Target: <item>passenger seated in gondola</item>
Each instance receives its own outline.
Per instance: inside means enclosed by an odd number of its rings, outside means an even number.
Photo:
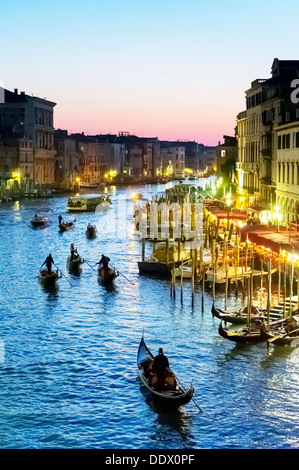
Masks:
[[[154,388],[161,389],[165,388],[165,381],[169,364],[168,358],[164,355],[163,350],[161,347],[159,350],[159,354],[155,357],[152,366],[152,371],[157,374],[157,386]]]
[[[105,255],[102,254],[102,256],[101,260],[97,263],[95,264],[99,264],[99,268],[100,268],[102,264],[103,267],[106,274],[107,273],[109,268],[108,263],[109,265],[110,258],[105,256]]]
[[[50,253],[49,255],[46,259],[42,266],[44,266],[46,264],[48,270],[48,274],[51,274],[52,270],[51,272],[52,264],[54,264],[54,261]]]

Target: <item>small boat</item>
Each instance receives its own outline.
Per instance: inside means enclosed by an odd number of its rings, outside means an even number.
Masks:
[[[211,311],[213,316],[218,318],[222,321],[231,323],[235,324],[239,324],[246,323],[248,319],[247,307],[245,307],[242,311],[238,312],[232,312],[220,309],[216,307],[215,306],[214,302],[213,302]],[[256,307],[252,307],[251,310],[251,317],[260,317],[261,313],[259,309]]]
[[[51,271],[51,273],[49,273],[47,269],[42,269],[44,270],[40,270],[39,277],[39,278],[43,285],[47,286],[51,286],[55,285],[56,281],[61,277],[62,277],[60,272],[58,270],[56,271]]]
[[[86,236],[89,240],[90,239],[97,237],[97,230],[96,226],[94,226],[88,225],[86,231]]]
[[[274,323],[269,326],[269,328],[264,324],[262,327],[263,333],[267,339],[269,344],[278,345],[294,345],[299,344],[299,316],[294,315],[281,320]]]
[[[63,222],[60,224],[59,225],[59,231],[62,233],[71,229],[72,228],[73,228],[75,220],[72,222]]]
[[[167,375],[165,382],[165,389],[156,390],[154,385],[157,383],[157,376],[151,371],[151,367],[154,360],[154,357],[146,345],[142,335],[137,355],[138,374],[142,383],[153,398],[167,406],[173,406],[178,407],[187,403],[193,398],[194,388],[192,384],[186,389],[181,385],[178,384],[178,380],[170,369]]]
[[[76,252],[71,261],[71,257],[68,257],[67,260],[67,265],[69,270],[75,270],[80,268],[81,264],[85,263],[84,262],[84,259],[79,255]]]
[[[48,221],[48,219],[47,217],[43,217],[35,215],[30,221],[33,227],[40,227],[46,225]]]
[[[98,279],[101,283],[106,284],[111,284],[115,278],[119,275],[119,272],[117,271],[113,268],[108,267],[108,269],[106,269],[102,266],[98,268]]]
[[[88,211],[90,212],[104,210],[109,208],[112,203],[109,195],[105,194],[88,194],[90,195],[73,196],[68,199],[67,206],[67,211],[78,212]]]
[[[138,262],[139,274],[148,274],[159,275],[165,277],[170,276],[173,266],[178,267],[185,261],[191,258],[190,250],[186,249],[182,243],[179,247],[177,242],[169,241],[167,246],[166,242],[161,242],[155,243],[152,254],[148,257]]]
[[[250,328],[246,327],[242,329],[233,330],[229,328],[225,328],[221,322],[219,326],[219,333],[223,338],[240,343],[249,343],[261,341],[266,339],[265,335],[262,329],[262,322],[259,320],[255,320],[251,322]]]

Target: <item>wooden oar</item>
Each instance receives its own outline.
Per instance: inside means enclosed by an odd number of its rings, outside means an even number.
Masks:
[[[172,372],[176,380],[181,386],[183,389],[187,389],[186,388],[182,383],[176,376],[173,372]],[[200,411],[202,412],[202,410],[198,404],[196,402],[193,397],[191,399]]]
[[[296,329],[290,332],[283,334],[284,335],[279,335],[270,339],[268,339],[268,342],[271,342],[281,338],[283,338],[295,332],[299,331],[299,328]]]
[[[133,285],[135,284],[130,280],[116,268],[110,263],[110,266],[114,269],[118,271],[119,273],[120,274],[129,282]]]
[[[55,263],[53,263],[54,265],[61,273],[69,283],[71,286],[72,288],[73,286],[71,283],[63,273],[58,267]]]
[[[86,259],[83,260],[90,266],[93,271],[96,271],[87,261]]]

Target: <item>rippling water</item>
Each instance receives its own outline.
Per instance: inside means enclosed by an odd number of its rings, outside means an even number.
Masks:
[[[0,206],[0,302],[0,448],[9,448],[193,449],[202,448],[299,448],[299,382],[298,375],[299,349],[269,347],[264,343],[249,345],[237,345],[220,337],[218,333],[218,321],[211,317],[211,292],[206,292],[202,311],[201,285],[196,285],[194,309],[191,303],[191,286],[187,280],[184,284],[182,305],[178,285],[176,299],[170,299],[170,281],[139,276],[137,262],[141,257],[141,242],[132,233],[132,191],[138,190],[147,196],[163,190],[166,186],[149,186],[145,188],[118,189],[112,192],[113,208],[105,213],[76,215],[76,228],[63,234],[58,233],[58,215],[70,220],[74,217],[66,212],[66,197],[6,203]],[[192,379],[195,389],[195,400],[202,412],[192,402],[176,411],[168,412],[156,408],[144,394],[137,376],[136,355],[143,328],[147,344],[154,354],[162,346],[176,375],[187,385]],[[131,282],[120,275],[111,289],[105,288],[98,283],[96,273],[86,262],[77,276],[67,272],[66,263],[71,241],[75,244],[79,252],[92,267],[104,253],[110,256],[112,262]],[[50,252],[64,275],[58,282],[58,288],[51,292],[43,290],[38,280],[39,267]],[[46,229],[33,229],[30,225],[30,218],[37,212],[48,216],[51,222]],[[88,222],[97,223],[99,235],[95,240],[86,240],[85,231]],[[242,307],[242,297],[232,292],[229,298],[229,306]],[[218,293],[219,306],[223,305],[223,293]]]

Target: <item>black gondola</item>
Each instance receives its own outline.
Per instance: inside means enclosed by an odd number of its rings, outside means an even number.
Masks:
[[[97,237],[97,230],[96,226],[92,226],[91,225],[87,226],[86,232],[86,236],[88,239],[92,239]]]
[[[284,346],[289,345],[295,345],[299,344],[299,316],[291,316],[276,322],[270,325],[268,329],[265,323],[262,327],[263,333],[267,339],[269,344]]]
[[[56,271],[51,271],[51,273],[49,273],[47,269],[43,269],[45,270],[40,270],[39,277],[40,280],[44,286],[51,286],[55,285],[56,281],[61,277],[61,275],[58,270]]]
[[[61,233],[69,230],[72,228],[73,228],[75,220],[72,222],[63,222],[60,224],[59,225],[59,230]]]
[[[219,326],[219,333],[223,338],[239,343],[251,343],[265,340],[266,338],[263,331],[262,326],[262,322],[256,321],[257,322],[252,322],[250,328],[247,327],[242,329],[235,330],[224,327],[221,322]]]
[[[216,317],[222,321],[227,322],[234,324],[243,324],[247,322],[248,317],[247,310],[247,306],[243,311],[237,312],[231,312],[217,308],[213,302],[211,311],[213,316]],[[260,317],[260,312],[258,308],[254,307],[252,307],[251,312],[251,317],[258,318]]]
[[[171,370],[169,370],[165,383],[165,389],[161,390],[156,390],[154,386],[156,379],[156,375],[151,371],[151,367],[154,357],[146,345],[142,336],[139,347],[137,357],[137,363],[139,376],[142,383],[153,398],[167,406],[173,406],[177,407],[188,403],[193,398],[194,388],[192,384],[186,390],[183,386],[179,385],[175,376]]]
[[[71,257],[68,257],[67,260],[67,266],[69,270],[75,270],[80,268],[81,264],[85,263],[84,262],[84,259],[78,254],[75,253],[72,260],[71,261]]]
[[[35,227],[41,227],[45,226],[48,222],[48,218],[46,217],[39,216],[35,215],[30,221],[32,226]]]
[[[111,284],[115,278],[119,275],[119,272],[117,271],[113,268],[108,267],[108,269],[102,266],[98,268],[98,279],[101,283],[106,284]]]

